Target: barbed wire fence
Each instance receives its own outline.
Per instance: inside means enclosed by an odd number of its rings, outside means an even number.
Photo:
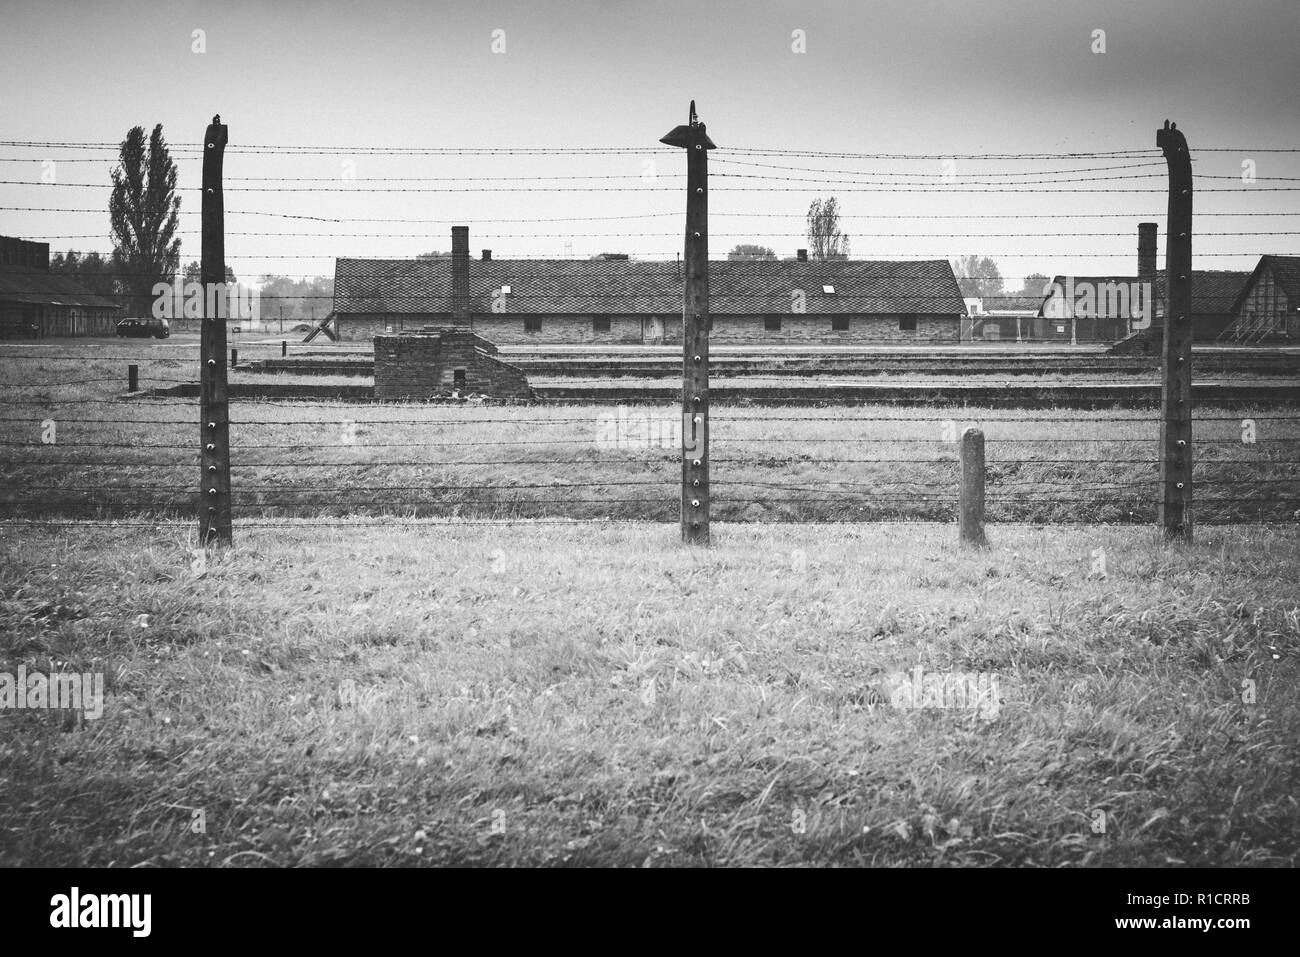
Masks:
[[[272,524],[293,519],[396,521],[434,517],[468,521],[674,521],[679,416],[655,406],[594,409],[584,402],[579,416],[563,405],[429,407],[389,406],[361,414],[355,407],[246,403],[232,427],[232,482],[236,525]],[[714,518],[718,521],[804,522],[955,521],[959,475],[958,442],[967,427],[981,428],[987,439],[987,514],[989,522],[1066,523],[1153,523],[1158,479],[1152,448],[1158,439],[1159,419],[1144,413],[1000,413],[963,417],[952,412],[865,409],[790,415],[777,408],[722,408],[714,417]],[[198,460],[192,448],[197,403],[168,400],[135,407],[141,415],[83,418],[79,401],[68,420],[44,402],[39,419],[11,412],[0,420],[0,456],[5,468],[4,519],[59,524],[88,521],[154,524],[193,520],[201,501],[193,479]],[[1294,521],[1300,503],[1300,423],[1294,415],[1198,415],[1197,520],[1203,524]]]
[[[682,417],[654,403],[599,407],[592,399],[359,405],[332,401],[247,401],[235,396],[230,424],[230,513],[235,529],[294,525],[386,527],[426,519],[483,524],[679,521]],[[1161,492],[1158,451],[1162,416],[1149,409],[964,410],[902,405],[819,407],[777,398],[758,405],[720,404],[711,409],[712,520],[722,522],[957,522],[963,432],[976,427],[986,438],[985,518],[992,523],[1154,523]],[[0,517],[8,526],[189,527],[205,506],[195,428],[204,421],[200,401],[166,391],[200,382],[202,358],[191,350],[87,351],[46,342],[0,353],[0,362],[14,372],[0,388],[0,464],[4,476]],[[1152,150],[1025,154],[876,154],[727,148],[716,192],[1035,193],[1168,195],[1166,187],[1114,187],[1111,182],[1163,177],[1164,161]],[[1191,465],[1198,523],[1293,522],[1300,514],[1300,418],[1264,405],[1193,410],[1196,456]],[[227,180],[231,193],[678,193],[685,185],[628,185],[634,174],[595,176],[367,177],[332,186],[328,177],[241,176]],[[758,163],[755,156],[792,162],[1040,161],[1077,167],[1055,171],[966,174],[971,183],[935,182],[941,174]],[[1048,238],[1131,238],[1131,231],[1057,229],[1035,231],[858,233],[869,239],[1019,239],[1033,246]],[[1081,221],[1160,216],[1145,212],[846,215],[846,219],[923,222],[981,219]],[[589,155],[645,154],[637,147],[600,149],[374,150],[390,157]],[[250,208],[225,214],[325,224],[450,225],[458,219],[329,216]],[[483,239],[670,239],[675,232],[502,232]],[[604,215],[480,220],[492,226],[681,217],[679,210]],[[367,149],[265,146],[231,147],[232,155],[368,155]],[[427,232],[321,231],[270,233],[281,238],[427,238]],[[117,144],[0,141],[0,147],[115,152]],[[1300,230],[1209,230],[1196,237],[1291,237]],[[1290,210],[1210,210],[1197,217],[1296,217]],[[103,208],[13,204],[6,211],[88,214]],[[239,344],[246,362],[282,354],[278,342]],[[122,363],[138,365],[144,399],[123,393]],[[249,258],[308,263],[336,258],[293,251]],[[711,217],[802,218],[801,213],[719,212]],[[1252,192],[1286,194],[1300,187],[1252,182]],[[1131,257],[1131,253],[1099,248],[1060,256]],[[35,235],[38,241],[94,239],[94,233]],[[102,183],[41,183],[60,190],[103,189]],[[197,162],[203,144],[183,144],[172,149]],[[681,296],[681,283],[668,280],[654,295]],[[248,240],[268,233],[233,229],[222,236]],[[888,258],[955,258],[948,250]],[[1209,185],[1197,192],[1240,193],[1237,187]],[[718,238],[754,238],[754,232],[716,232]],[[1197,259],[1227,259],[1240,253],[1208,252]],[[74,154],[58,162],[107,162]],[[1224,147],[1199,152],[1268,153]],[[797,232],[764,232],[762,238],[795,237]],[[0,186],[37,184],[5,178]]]

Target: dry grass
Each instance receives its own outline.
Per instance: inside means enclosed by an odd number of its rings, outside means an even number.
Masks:
[[[1296,652],[1300,650],[1300,528],[1203,526],[1192,549],[1160,548],[1148,528],[1078,525],[1149,518],[1156,429],[1148,413],[860,408],[716,410],[713,437],[716,516],[757,523],[717,525],[715,549],[683,551],[670,524],[476,524],[401,520],[401,516],[673,518],[678,453],[658,446],[609,447],[610,407],[235,403],[236,548],[195,564],[192,526],[4,526],[0,536],[0,670],[103,671],[110,691],[102,719],[40,711],[0,712],[0,864],[483,864],[1296,865],[1298,856]],[[5,347],[0,363],[0,515],[143,520],[193,512],[198,411],[187,401],[121,401],[127,361],[139,363],[142,386],[194,380],[193,343],[128,342]],[[1203,412],[1198,433],[1199,521],[1262,514],[1258,505],[1206,502],[1216,496],[1272,498],[1277,519],[1295,510],[1298,425],[1268,412]],[[948,420],[987,432],[991,516],[1076,524],[1041,529],[993,525],[989,552],[959,552],[949,526],[772,524],[813,519],[950,518],[956,470]],[[893,675],[918,666],[933,674],[997,675],[1001,698],[992,721],[969,709],[898,709]],[[1258,416],[1258,445],[1241,445],[1239,417]],[[240,344],[241,358],[279,355],[278,345]],[[327,516],[334,524],[306,527],[286,515]],[[40,442],[49,419],[58,441]]]
[[[678,493],[677,408],[636,406],[631,441],[611,445],[613,406],[386,405],[318,402],[236,402],[231,406],[237,517],[387,515],[498,518],[555,517],[674,520]],[[1048,522],[1148,522],[1154,518],[1158,427],[1151,411],[1014,410],[868,407],[799,409],[724,406],[713,410],[712,429],[714,515],[722,520],[771,522],[953,519],[957,471],[956,436],[964,425],[979,425],[987,434],[990,520]],[[6,347],[0,366],[5,388],[0,389],[0,514],[74,518],[191,515],[196,507],[197,408],[193,400],[121,400],[128,360],[140,364],[141,386],[194,380],[193,343],[134,341]],[[1202,522],[1292,521],[1300,508],[1300,418],[1264,409],[1229,412],[1204,408],[1197,426],[1198,515]],[[244,359],[279,355],[278,343],[242,343]],[[1242,445],[1241,419],[1257,416],[1257,444]],[[42,443],[43,422],[57,423],[57,442]]]
[[[103,670],[111,687],[103,718],[78,724],[41,711],[0,716],[0,864],[168,864],[1035,865],[1295,865],[1300,828],[1296,653],[1300,652],[1300,534],[1295,530],[1202,529],[1194,548],[1160,548],[1146,529],[993,529],[990,552],[958,551],[950,527],[719,526],[713,550],[682,550],[671,530],[655,525],[472,527],[422,522],[402,527],[241,530],[236,549],[194,569],[187,532],[119,529],[7,532],[0,546],[0,668]],[[963,710],[898,710],[885,699],[885,676],[920,665],[929,672],[997,673],[1001,706],[992,721]],[[1257,703],[1242,703],[1243,679],[1257,683]],[[1092,574],[1102,548],[1108,575]]]

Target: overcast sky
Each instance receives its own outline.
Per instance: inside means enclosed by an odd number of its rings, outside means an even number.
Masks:
[[[1209,232],[1300,232],[1300,158],[1262,149],[1300,147],[1300,7],[1295,0],[1167,0],[819,2],[356,2],[68,2],[5,0],[0,45],[0,140],[114,145],[131,126],[161,123],[181,162],[183,259],[198,258],[200,158],[194,148],[213,112],[231,127],[226,161],[227,255],[238,276],[332,273],[335,255],[406,256],[448,247],[451,224],[470,225],[472,248],[492,247],[497,258],[624,251],[644,258],[672,258],[681,250],[684,158],[656,141],[685,118],[692,97],[719,148],[711,154],[711,253],[721,257],[735,242],[762,242],[786,256],[802,245],[803,216],[812,197],[838,196],[856,259],[992,254],[1015,288],[1026,272],[1133,272],[1138,221],[1160,221],[1162,262],[1166,179],[1154,132],[1167,117],[1184,129],[1197,162],[1197,268],[1251,268],[1258,253],[1300,251],[1296,236],[1209,236]],[[48,239],[54,249],[108,250],[107,185],[113,152],[77,146],[6,147],[0,149],[0,188],[0,234]],[[367,154],[371,148],[621,148],[619,153],[485,156]],[[956,155],[952,161],[735,153],[738,149]],[[999,161],[960,158],[965,154],[1136,151],[1118,156]],[[265,144],[326,148],[310,156],[241,152]],[[1051,192],[971,193],[962,189],[998,186]],[[90,212],[21,212],[19,206],[77,208]],[[1255,160],[1257,183],[1241,182],[1244,160]],[[375,186],[423,191],[369,192]]]

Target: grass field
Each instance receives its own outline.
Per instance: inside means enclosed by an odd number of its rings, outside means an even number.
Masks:
[[[0,864],[183,865],[537,864],[550,865],[1292,865],[1298,862],[1300,567],[1300,426],[1290,411],[1199,409],[1197,543],[1163,548],[1153,535],[1156,427],[1150,411],[719,407],[712,425],[716,547],[686,550],[677,542],[676,410],[582,405],[383,405],[241,402],[232,405],[236,531],[232,550],[195,553],[196,405],[183,400],[123,400],[126,362],[140,364],[141,387],[195,379],[192,343],[121,342],[0,349],[0,519],[0,575],[0,671],[103,673],[108,693],[101,718],[45,710],[0,710]],[[990,550],[955,547],[956,434],[969,423],[988,439]],[[938,698],[906,695],[908,675],[946,680]],[[1213,525],[1241,518],[1272,519],[1270,526]]]
[[[540,405],[429,405],[236,401],[231,408],[236,520],[260,521],[289,516],[401,515],[482,518],[600,518],[675,521],[677,509],[679,411],[674,406],[634,406],[621,417],[616,407],[575,403]],[[979,425],[987,436],[989,520],[1043,522],[1150,522],[1155,515],[1157,422],[1150,410],[1099,411],[867,406],[803,409],[721,406],[713,411],[711,430],[714,515],[722,521],[796,522],[800,521],[951,520],[955,510],[958,435],[965,425]],[[0,515],[102,519],[192,516],[197,503],[197,407],[193,399],[124,400],[126,363],[139,364],[141,388],[196,380],[193,343],[131,341],[3,349],[0,425]],[[1195,459],[1200,522],[1294,521],[1300,505],[1300,419],[1290,410],[1199,408]],[[278,355],[278,344],[241,344],[241,356]],[[1254,421],[1254,443],[1242,444],[1244,418]]]
[[[0,545],[0,655],[7,668],[105,672],[109,693],[102,718],[77,722],[56,712],[10,712],[0,719],[0,864],[357,865],[361,864],[726,865],[1296,865],[1299,840],[1300,705],[1294,692],[1300,648],[1300,531],[1209,528],[1192,549],[1163,549],[1142,529],[995,529],[989,552],[957,550],[952,529],[933,526],[719,526],[715,549],[684,551],[663,526],[483,528],[421,523],[401,527],[246,530],[234,551],[196,567],[188,531],[25,531]],[[889,676],[921,666],[926,673],[995,675],[998,709],[895,707]]]

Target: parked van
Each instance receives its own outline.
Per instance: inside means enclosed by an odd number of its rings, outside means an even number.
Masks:
[[[161,339],[168,338],[170,334],[170,325],[168,319],[150,318],[126,318],[117,323],[116,334],[120,337],[151,337]]]

